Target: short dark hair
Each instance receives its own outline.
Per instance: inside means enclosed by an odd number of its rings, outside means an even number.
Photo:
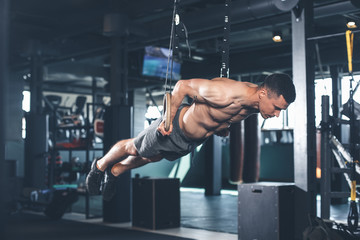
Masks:
[[[289,75],[281,73],[273,73],[275,74],[268,75],[260,86],[260,88],[264,88],[269,90],[277,96],[283,95],[285,101],[289,104],[295,101],[296,95],[295,87],[291,78]]]

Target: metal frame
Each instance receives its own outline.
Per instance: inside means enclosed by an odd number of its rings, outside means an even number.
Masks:
[[[350,183],[351,185],[349,176],[351,173],[351,169],[346,166],[345,161],[352,163],[352,158],[350,154],[342,145],[332,133],[333,127],[333,123],[329,114],[329,96],[322,96],[322,111],[321,134],[321,177],[320,184],[321,206],[321,218],[328,219],[330,218],[330,209],[331,199],[336,198],[348,198],[350,195],[350,191],[346,192],[335,192],[331,190],[331,183],[332,173],[343,173],[349,185]],[[331,150],[340,165],[340,168],[334,166],[332,159]],[[341,123],[349,124],[349,121],[341,121]],[[360,171],[358,167],[356,172]]]

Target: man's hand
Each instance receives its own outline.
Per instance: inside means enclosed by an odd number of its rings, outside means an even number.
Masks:
[[[229,135],[229,131],[230,132],[228,128],[224,129],[214,133],[216,135],[221,137],[225,137]]]
[[[164,136],[170,135],[171,131],[172,133],[173,128],[173,124],[171,122],[170,126],[169,131],[166,131],[165,128],[165,120],[163,120],[158,127],[157,130]]]

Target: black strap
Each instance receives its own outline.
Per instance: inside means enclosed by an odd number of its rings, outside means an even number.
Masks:
[[[220,77],[229,77],[229,48],[230,42],[229,44],[230,34],[230,30],[231,21],[230,17],[231,5],[231,0],[226,0],[225,3],[225,8],[224,27],[224,34],[222,48],[222,53],[221,64]]]

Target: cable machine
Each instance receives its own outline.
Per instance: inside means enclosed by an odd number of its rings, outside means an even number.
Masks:
[[[358,139],[359,141],[357,121],[355,113],[354,94],[359,87],[360,81],[356,84],[355,88],[353,88],[353,83],[354,81],[352,63],[354,33],[349,30],[347,30],[345,34],[346,38],[347,54],[348,58],[348,67],[350,78],[350,96],[347,104],[348,106],[347,116],[349,117],[349,121],[332,118],[329,114],[329,96],[322,96],[322,103],[321,140],[321,166],[322,170],[321,185],[321,216],[324,218],[329,218],[330,204],[330,199],[336,197],[348,197],[348,193],[331,192],[330,180],[331,174],[335,172],[344,173],[345,178],[349,185],[351,191],[350,194],[350,207],[347,219],[349,229],[353,231],[358,228],[358,209],[356,201],[356,197],[357,193],[356,188],[356,174],[360,173],[360,169],[358,165],[359,161]],[[338,123],[350,124],[350,141],[349,148],[347,151],[332,133],[332,126]],[[330,163],[330,152],[332,152],[341,169],[333,168]]]

